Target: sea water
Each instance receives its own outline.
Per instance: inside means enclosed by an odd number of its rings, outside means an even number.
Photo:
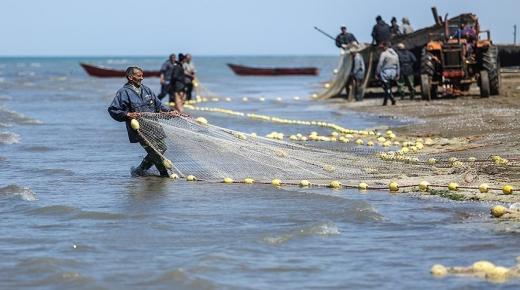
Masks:
[[[124,125],[111,119],[106,110],[116,91],[125,83],[124,78],[102,79],[90,77],[79,66],[80,61],[122,69],[133,64],[156,71],[165,59],[157,57],[121,57],[87,58],[0,58],[0,254],[0,289],[383,289],[487,289],[493,287],[518,289],[520,283],[517,279],[501,285],[474,278],[449,277],[442,279],[432,277],[428,270],[435,263],[467,266],[478,260],[486,259],[504,266],[512,266],[519,252],[519,225],[499,223],[488,216],[489,204],[404,196],[387,192],[288,187],[276,188],[265,185],[228,185],[155,178],[130,178],[129,169],[139,163],[145,152],[139,145],[129,143]],[[201,83],[221,100],[202,105],[302,120],[321,120],[356,129],[401,125],[409,121],[381,118],[338,109],[337,101],[312,101],[307,97],[323,88],[323,84],[332,78],[337,57],[195,57],[194,60]],[[273,131],[308,134],[318,128],[277,125],[214,113],[192,111],[194,117],[201,115],[220,126],[263,135]],[[237,77],[227,68],[226,62],[255,66],[315,66],[321,69],[320,76],[266,77]],[[143,83],[159,92],[159,78],[147,78]]]

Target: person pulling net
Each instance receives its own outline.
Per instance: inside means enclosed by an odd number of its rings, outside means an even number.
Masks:
[[[131,176],[143,176],[148,169],[155,166],[159,172],[161,177],[172,177],[167,169],[171,169],[170,162],[164,160],[163,155],[167,148],[163,140],[167,137],[159,126],[155,130],[156,135],[154,139],[147,140],[135,129],[138,124],[136,120],[143,112],[164,112],[169,115],[176,116],[181,114],[163,105],[151,89],[141,83],[144,78],[142,69],[138,67],[135,66],[126,68],[126,76],[128,81],[117,93],[108,109],[110,116],[115,120],[121,122],[125,122],[130,143],[140,143],[147,153],[146,157],[142,161],[139,166],[131,169]]]
[[[406,172],[416,174],[429,174],[430,169],[427,165],[409,164],[404,163],[394,164],[385,163],[374,153],[361,152],[357,149],[351,150],[339,147],[321,148],[269,139],[232,130],[209,124],[202,118],[195,119],[180,115],[173,115],[167,112],[157,113],[148,112],[140,114],[136,131],[148,144],[164,144],[169,150],[165,152],[160,152],[161,147],[156,147],[157,153],[164,160],[172,161],[172,166],[179,176],[194,175],[200,180],[213,181],[222,181],[225,177],[240,180],[251,178],[259,182],[270,183],[274,179],[282,179],[288,182],[295,182],[304,179],[316,182],[335,180],[345,181],[364,180],[375,180],[401,178]]]

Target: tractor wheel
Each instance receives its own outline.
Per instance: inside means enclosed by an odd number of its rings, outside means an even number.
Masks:
[[[421,69],[421,74],[425,74],[429,76],[433,76],[436,72],[436,68],[435,64],[433,60],[433,54],[425,50],[423,50],[421,58],[421,64],[420,71]]]
[[[438,73],[437,65],[434,61],[434,55],[430,52],[423,49],[421,59],[421,94],[423,99],[429,101],[437,97],[437,85],[433,84],[432,85],[432,81]]]
[[[488,71],[484,70],[480,72],[480,91],[481,97],[486,98],[490,96],[490,81],[488,73]]]
[[[489,89],[490,95],[499,95],[500,93],[501,80],[500,73],[500,68],[498,56],[498,49],[495,45],[490,45],[488,49],[483,53],[482,58],[482,69],[486,71],[488,75],[489,81]]]

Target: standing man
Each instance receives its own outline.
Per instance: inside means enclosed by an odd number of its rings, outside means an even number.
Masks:
[[[178,61],[174,65],[170,81],[170,102],[175,102],[175,107],[178,112],[183,112],[183,107],[185,99],[186,83],[186,77],[184,72],[183,63],[185,60],[184,54],[180,53],[178,57]]]
[[[414,32],[413,28],[412,27],[408,18],[407,17],[403,17],[402,20],[402,33],[405,34],[409,34]]]
[[[356,44],[353,44],[350,50],[352,54],[353,60],[353,65],[351,73],[349,77],[349,80],[346,87],[347,91],[347,96],[350,96],[349,86],[352,85],[353,90],[356,101],[363,101],[363,82],[365,74],[365,66],[364,61],[362,56],[359,52],[360,46]]]
[[[196,70],[194,65],[192,62],[192,57],[189,53],[185,55],[185,61],[183,64],[184,71],[186,78],[185,77],[186,83],[186,100],[190,101],[192,98],[192,93],[194,85],[193,81],[194,82]]]
[[[378,64],[376,70],[376,79],[381,80],[384,93],[384,99],[383,106],[386,106],[389,98],[394,106],[396,103],[392,93],[392,82],[399,79],[399,75],[400,69],[399,59],[397,53],[391,48],[389,48],[389,43],[384,41],[381,45],[383,51],[380,56]]]
[[[168,93],[169,95],[170,87],[170,82],[171,76],[173,69],[173,67],[176,61],[176,55],[172,53],[169,57],[169,59],[165,61],[161,67],[160,72],[160,77],[161,91],[159,95],[157,96],[161,101]]]
[[[399,58],[400,70],[400,77],[398,81],[397,80],[398,93],[403,101],[404,97],[404,89],[405,85],[407,86],[409,91],[411,100],[413,100],[415,96],[414,77],[414,67],[417,60],[414,54],[408,50],[405,49],[405,46],[402,42],[396,45],[398,49],[397,52]]]
[[[336,39],[335,40],[336,46],[339,48],[346,48],[347,46],[348,45],[354,42],[358,42],[356,38],[352,33],[348,33],[347,31],[347,27],[344,25],[343,25],[339,28],[341,29],[341,33],[337,35]]]
[[[399,25],[398,26],[396,17],[392,17],[391,22],[390,29],[391,27],[391,36],[392,38],[397,36],[401,35],[401,31]]]
[[[380,46],[383,42],[389,42],[391,37],[391,29],[389,25],[385,22],[384,21],[380,15],[379,14],[376,18],[376,23],[373,27],[372,34],[371,34],[373,39],[372,41],[372,45]]]
[[[161,101],[154,94],[150,88],[141,84],[143,77],[143,70],[138,67],[135,66],[126,68],[126,76],[128,81],[122,88],[118,90],[111,104],[108,109],[110,116],[115,120],[121,122],[125,122],[130,143],[139,143],[145,150],[148,153],[137,168],[132,168],[131,173],[132,176],[144,176],[145,172],[154,164],[162,177],[170,177],[168,171],[163,164],[162,157],[150,146],[154,146],[161,154],[166,151],[166,146],[162,140],[157,140],[153,145],[146,142],[139,133],[131,127],[131,120],[139,118],[141,113],[150,112],[158,113],[159,112],[169,112],[170,109],[162,105]],[[160,127],[157,132],[164,137],[164,132]]]

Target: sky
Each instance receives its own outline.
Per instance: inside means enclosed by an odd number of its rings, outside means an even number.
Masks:
[[[0,0],[0,30],[2,37],[0,48],[0,56],[163,56],[175,52],[190,52],[194,55],[207,56],[251,55],[334,55],[338,53],[333,41],[313,29],[314,25],[334,36],[339,32],[339,26],[343,24],[362,42],[371,42],[370,35],[375,16],[379,14],[389,23],[392,16],[400,18],[408,16],[414,29],[432,25],[433,19],[430,8],[435,5],[441,15],[455,16],[462,13],[471,12],[479,16],[481,29],[490,29],[494,43],[513,43],[513,25],[519,24],[520,1],[516,0],[389,0],[385,1],[375,0],[202,0],[88,0],[84,1],[64,0]]]

